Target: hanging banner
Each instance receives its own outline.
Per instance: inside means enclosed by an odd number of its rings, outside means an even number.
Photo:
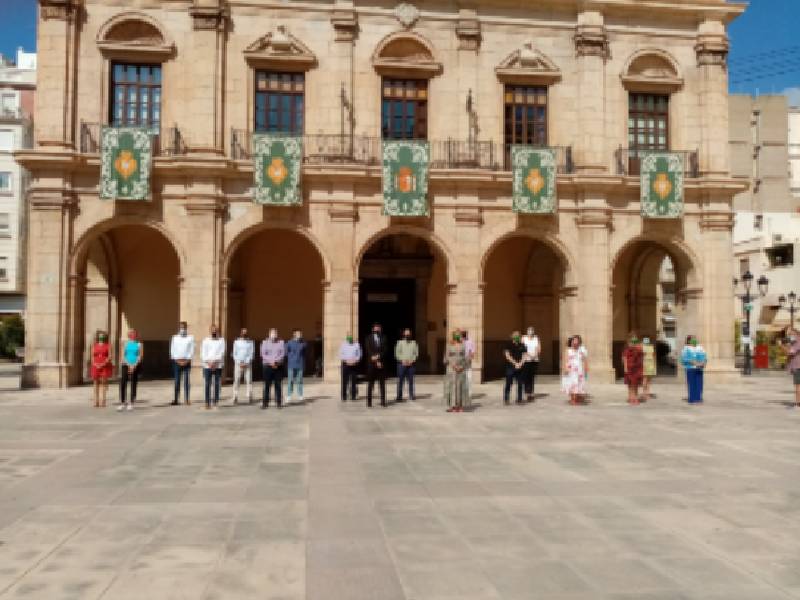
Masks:
[[[428,141],[418,141],[395,140],[383,142],[382,152],[383,168],[383,178],[384,214],[392,216],[425,216],[429,215],[427,200],[430,147]]]
[[[680,154],[670,153],[642,153],[641,160],[641,213],[643,217],[658,218],[678,218],[683,214],[684,191],[684,171],[683,158]]]
[[[259,204],[278,205],[302,205],[302,196],[300,186],[300,177],[303,153],[302,144],[302,138],[298,136],[285,136],[269,134],[253,134],[253,153],[255,184],[254,201]]]
[[[101,164],[100,195],[102,199],[131,200],[147,200],[150,193],[150,182],[152,159],[152,129],[136,127],[103,127],[101,131]]]
[[[556,150],[551,148],[540,148],[523,145],[511,145],[511,156],[513,175],[513,200],[512,207],[514,212],[522,213],[547,214],[555,212],[557,202],[556,191],[557,165]]]

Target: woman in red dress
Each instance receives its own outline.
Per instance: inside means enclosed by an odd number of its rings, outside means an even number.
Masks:
[[[111,351],[106,332],[98,330],[95,337],[95,342],[92,347],[91,352],[91,376],[93,380],[94,390],[94,407],[106,407],[106,396],[108,385],[108,381],[112,374],[113,365],[111,359]]]
[[[624,380],[628,388],[628,402],[631,404],[639,404],[639,387],[642,385],[644,376],[644,360],[643,349],[636,333],[631,332],[624,350],[622,356],[624,368]]]

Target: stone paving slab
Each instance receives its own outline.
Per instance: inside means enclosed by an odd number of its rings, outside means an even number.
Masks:
[[[90,408],[90,388],[0,392],[0,597],[35,599],[372,600],[800,600],[800,435],[800,410],[791,408],[792,390],[786,377],[756,377],[708,390],[704,406],[687,406],[682,383],[667,379],[656,382],[656,397],[640,407],[627,406],[622,385],[594,386],[588,406],[568,407],[555,378],[542,378],[534,404],[503,407],[498,382],[475,387],[475,411],[446,415],[440,402],[440,381],[421,378],[420,401],[367,410],[363,401],[340,403],[335,386],[309,381],[307,402],[265,412],[254,406],[228,406],[228,388],[220,411],[205,411],[201,403],[171,408],[168,382],[142,383],[139,406],[132,413]]]

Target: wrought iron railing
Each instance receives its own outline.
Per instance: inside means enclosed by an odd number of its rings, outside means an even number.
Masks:
[[[494,143],[490,141],[468,140],[461,140],[447,139],[449,140],[431,142],[431,168],[438,169],[484,169],[499,170],[498,157]]]
[[[648,152],[647,150],[629,149],[620,147],[615,153],[616,170],[618,175],[633,176],[639,176],[641,173],[641,157]],[[682,160],[685,177],[696,178],[699,176],[699,163],[697,151],[678,151],[668,150],[669,153],[681,155]]]
[[[19,107],[0,106],[0,120],[30,120],[30,116],[23,108]]]
[[[158,130],[153,135],[153,156],[173,156],[186,154],[186,145],[179,128],[175,126]],[[82,122],[80,127],[79,148],[81,153],[88,154],[98,154],[101,149],[101,128],[105,125],[98,123],[92,123]]]
[[[574,165],[572,157],[572,146],[541,146],[542,150],[546,148],[555,150],[556,154],[556,165],[558,174],[570,174],[574,173]],[[504,170],[508,171],[512,171],[511,154],[511,144],[505,144],[503,158]]]

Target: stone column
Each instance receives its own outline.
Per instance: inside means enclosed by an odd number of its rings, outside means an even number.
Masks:
[[[454,218],[455,224],[454,239],[448,240],[456,263],[454,269],[448,263],[447,327],[445,333],[445,342],[449,341],[453,328],[466,329],[475,346],[475,356],[472,363],[472,381],[476,384],[481,381],[483,358],[483,310],[484,286],[480,269],[482,254],[481,236],[482,232],[483,218],[479,208],[467,208],[470,204],[477,205],[479,195],[473,186],[462,190],[458,190],[458,201],[462,206],[455,211]],[[455,270],[455,281],[450,275]],[[443,357],[436,357],[436,361],[441,361]]]
[[[71,344],[75,317],[70,293],[69,258],[74,200],[66,191],[62,192],[33,188],[29,195],[28,245],[27,276],[25,360],[22,373],[22,387],[64,387],[73,382],[70,378]]]
[[[577,90],[576,115],[578,120],[578,134],[575,151],[575,165],[578,173],[601,173],[607,171],[610,158],[607,154],[605,145],[606,141],[605,126],[606,119],[605,100],[605,63],[609,55],[608,42],[602,13],[596,11],[589,10],[578,13],[575,40],[578,85]]]
[[[37,37],[38,68],[37,73],[37,92],[35,96],[35,139],[38,147],[74,148],[76,136],[75,111],[75,89],[77,53],[81,8],[77,0],[39,0],[39,15]]]
[[[610,262],[610,232],[612,225],[612,218],[609,211],[598,207],[605,201],[594,199],[588,203],[596,207],[582,209],[577,218],[578,238],[577,278],[580,286],[577,307],[576,323],[580,324],[578,330],[571,332],[581,335],[588,350],[591,380],[602,383],[614,382],[614,374],[611,355],[613,338],[612,333],[612,296]]]
[[[352,280],[352,272],[337,271],[332,275],[332,279],[324,284],[323,352],[324,366],[324,379],[326,383],[337,383],[340,379],[340,372],[339,349],[349,331],[352,335],[358,341],[358,325],[353,320],[354,313],[351,309],[353,301],[357,303],[358,291],[358,284]]]
[[[729,44],[724,24],[717,20],[707,20],[700,23],[695,47],[699,77],[698,105],[701,112],[701,124],[699,166],[701,175],[727,176],[729,172],[729,144],[728,81],[726,65]]]
[[[193,32],[189,38],[191,47],[189,51],[191,59],[187,64],[191,74],[187,81],[191,88],[188,97],[187,108],[192,122],[184,124],[183,130],[189,130],[188,147],[190,152],[210,154],[224,154],[225,137],[224,132],[224,109],[226,30],[229,18],[227,8],[221,4],[221,0],[194,0],[194,5],[189,9],[193,24]]]

